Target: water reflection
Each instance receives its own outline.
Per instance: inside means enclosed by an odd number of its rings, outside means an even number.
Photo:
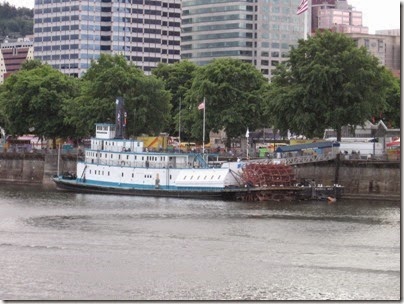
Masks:
[[[102,195],[76,194],[35,187],[1,186],[0,191],[0,264],[3,276],[0,299],[33,299],[140,300],[390,300],[400,298],[400,202],[341,201],[331,206],[322,201],[250,203]]]

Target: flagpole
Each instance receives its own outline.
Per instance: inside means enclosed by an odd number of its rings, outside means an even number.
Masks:
[[[308,31],[308,17],[309,11],[308,13],[309,9],[311,13],[311,9],[310,0],[301,0],[297,10],[297,15],[304,14],[304,35],[303,39],[305,40],[307,39]]]
[[[203,104],[204,102],[203,115],[203,150],[202,152],[204,155],[205,151],[204,145],[205,143],[205,117],[206,105],[206,101],[204,96]]]
[[[180,96],[179,111],[179,135],[178,140],[179,144],[178,148],[181,149],[181,98]]]
[[[304,40],[307,40],[308,28],[307,24],[308,22],[308,8],[304,13]]]

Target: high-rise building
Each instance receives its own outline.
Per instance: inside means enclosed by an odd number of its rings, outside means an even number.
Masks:
[[[299,39],[304,38],[304,14],[297,15],[296,12],[301,0],[255,0],[233,1],[203,0],[182,0],[182,7],[181,58],[189,60],[199,65],[205,65],[215,58],[228,57],[239,59],[251,63],[267,77],[271,77],[272,70],[282,61],[288,59],[290,47],[297,45]],[[308,17],[310,21],[310,11],[307,10]],[[309,27],[307,32],[311,32]]]
[[[401,69],[401,39],[399,30],[387,30],[383,31],[376,31],[376,35],[362,34],[358,34],[354,33],[350,34],[346,34],[354,40],[358,47],[364,47],[374,56],[379,60],[380,64],[392,71],[395,76],[400,77]]]
[[[150,0],[35,0],[34,15],[34,57],[50,65],[66,74],[80,76],[89,68],[91,61],[99,58],[100,54],[121,54],[147,74],[160,62],[173,63],[180,60],[181,0],[170,0],[164,1]]]
[[[362,12],[356,11],[354,7],[349,4],[347,0],[312,0],[312,31],[314,32],[318,29],[329,29],[336,32],[343,33],[354,39],[358,47],[362,46],[368,49],[369,53],[378,58],[380,63],[390,69],[396,76],[400,77],[401,63],[401,50],[400,31],[399,29],[376,31],[376,35],[370,35],[367,27],[362,25]]]
[[[0,46],[0,84],[2,84],[7,77],[16,72],[19,71],[23,63],[28,60],[33,59],[33,37],[27,36],[28,37],[18,39],[13,41],[6,39]]]
[[[362,11],[356,11],[352,6],[348,4],[347,0],[312,0],[312,31],[314,32],[318,29],[328,29],[342,33],[353,33],[368,34],[368,28],[362,25]]]

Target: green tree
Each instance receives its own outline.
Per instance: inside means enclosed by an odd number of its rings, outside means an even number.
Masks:
[[[151,76],[149,77],[145,76],[142,71],[133,65],[128,63],[123,56],[101,55],[98,61],[94,61],[82,79],[82,91],[79,97],[65,104],[66,118],[67,122],[78,126],[81,131],[81,135],[87,135],[94,134],[94,124],[102,122],[115,122],[115,100],[117,96],[122,96],[125,101],[125,107],[128,115],[127,124],[127,135],[137,135],[143,132],[157,134],[163,130],[168,122],[170,110],[170,96],[168,92],[164,90],[164,83]]]
[[[401,124],[401,94],[400,79],[395,77],[388,71],[386,72],[390,75],[386,76],[390,79],[391,83],[388,89],[387,94],[386,101],[386,105],[382,113],[375,113],[374,116],[383,119],[390,128],[400,128]]]
[[[289,61],[285,64],[277,67],[267,98],[267,104],[266,113],[271,113],[276,127],[284,131],[289,129],[293,132],[311,137],[320,136],[326,128],[333,128],[337,133],[337,140],[341,141],[341,127],[347,125],[361,125],[375,113],[383,109],[386,103],[386,94],[389,88],[389,80],[384,67],[380,66],[377,59],[368,53],[366,49],[357,47],[352,39],[342,34],[328,31],[319,32],[305,40],[299,40],[298,47],[291,50]]]
[[[7,133],[14,135],[20,135],[28,133],[34,134],[42,138],[50,138],[74,136],[75,132],[74,126],[63,123],[63,118],[62,105],[65,101],[75,97],[79,92],[79,86],[76,80],[59,72],[48,65],[41,65],[34,68],[24,69],[10,76],[0,88],[0,110],[4,120]],[[25,66],[32,66],[30,63]]]
[[[191,88],[194,77],[194,73],[199,68],[195,64],[186,60],[172,64],[160,63],[156,68],[152,70],[152,74],[158,78],[163,80],[166,88],[171,94],[172,98],[171,103],[172,107],[170,125],[169,130],[168,130],[170,134],[174,134],[178,132],[179,122],[179,112],[183,106],[182,100],[183,101],[188,90]],[[183,132],[181,136],[187,138],[191,134],[183,134],[187,132]]]
[[[192,124],[192,133],[195,138],[202,138],[203,120],[202,111],[197,111],[197,106],[206,98],[206,133],[208,136],[210,130],[217,132],[223,129],[227,135],[227,139],[226,146],[230,148],[232,139],[240,136],[246,133],[247,127],[251,130],[264,126],[268,123],[262,114],[263,101],[262,94],[267,82],[266,78],[252,65],[237,59],[225,58],[214,60],[209,64],[197,70],[192,87],[188,92],[185,99],[187,107],[184,111],[186,123]],[[188,115],[187,112],[189,108],[193,109]]]
[[[389,86],[389,79],[388,74],[375,57],[369,54],[365,48],[358,48],[352,39],[342,34],[329,31],[318,32],[306,40],[299,40],[297,48],[292,48],[290,58],[286,64],[278,66],[267,97],[267,106],[266,113],[272,113],[275,127],[284,131],[288,128],[293,132],[311,137],[320,136],[327,127],[335,130],[337,134],[337,140],[341,141],[341,130],[344,125],[361,125],[375,113],[380,111],[386,106],[386,96]],[[336,163],[335,178],[335,183],[338,183],[340,159],[338,154]]]
[[[22,37],[33,33],[33,10],[26,8],[17,8],[11,5],[7,2],[0,4],[0,41],[6,37],[15,38]]]

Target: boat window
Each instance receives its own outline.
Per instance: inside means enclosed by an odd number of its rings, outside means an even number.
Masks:
[[[121,159],[121,155],[118,155],[119,161]]]
[[[104,175],[104,171],[102,171],[102,175]]]
[[[193,178],[193,176],[191,176],[190,180],[194,179]]]
[[[134,177],[134,173],[132,173],[132,179]]]
[[[126,157],[127,161],[129,159],[129,155],[127,155]]]
[[[170,173],[169,179],[171,180],[172,179],[172,175]]]
[[[219,175],[218,178],[218,180],[222,177]]]
[[[110,172],[108,170],[108,176],[110,176]]]
[[[188,176],[184,176],[184,181],[187,177]]]
[[[123,178],[124,174],[122,171],[122,176]]]
[[[113,158],[113,154],[111,152],[111,160]]]
[[[206,180],[207,176],[206,177],[205,175],[204,180]]]
[[[214,177],[214,175],[212,175],[211,179],[215,178]]]
[[[200,178],[200,176],[198,176],[197,179],[198,181]]]
[[[91,174],[91,170],[89,170],[90,175]]]
[[[105,153],[105,158],[107,158],[107,153]]]

